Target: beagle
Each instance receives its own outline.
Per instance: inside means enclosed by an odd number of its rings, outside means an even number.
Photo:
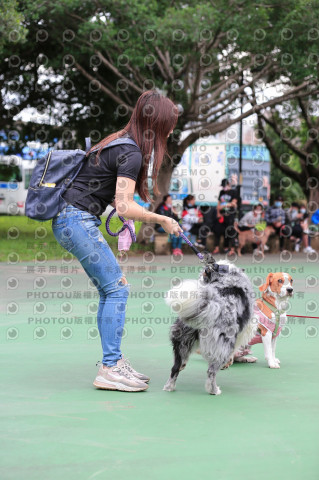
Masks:
[[[289,274],[280,272],[278,273],[269,273],[265,283],[258,288],[262,293],[262,298],[257,299],[254,306],[254,319],[258,326],[256,335],[250,341],[247,347],[236,353],[234,359],[235,362],[254,362],[258,359],[255,357],[245,357],[246,353],[250,353],[249,346],[259,343],[263,343],[264,347],[265,357],[270,368],[280,368],[280,360],[275,356],[276,344],[277,339],[287,318],[286,313],[288,306],[287,298],[292,296],[293,292],[293,279]]]

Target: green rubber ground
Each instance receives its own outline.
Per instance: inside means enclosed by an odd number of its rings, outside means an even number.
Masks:
[[[282,365],[278,371],[266,367],[261,344],[253,347],[259,363],[247,365],[236,364],[226,371],[219,372],[217,382],[223,391],[221,396],[209,396],[204,389],[207,366],[201,356],[194,354],[178,379],[176,392],[161,391],[173,364],[168,334],[171,315],[163,299],[173,277],[197,278],[198,259],[190,254],[179,264],[170,264],[169,257],[158,257],[151,263],[144,262],[142,257],[130,259],[123,269],[132,285],[128,308],[123,351],[136,369],[151,375],[149,391],[140,393],[127,393],[96,390],[92,385],[97,369],[94,363],[102,357],[94,319],[97,297],[93,296],[95,289],[88,287],[86,273],[71,270],[81,265],[75,259],[61,271],[61,262],[53,261],[36,265],[34,274],[26,269],[35,263],[1,264],[2,315],[0,335],[1,349],[1,418],[0,479],[33,480],[167,479],[266,480],[319,479],[318,440],[318,413],[319,394],[318,371],[319,349],[318,332],[319,320],[290,319],[278,342],[277,353]],[[318,316],[318,263],[307,262],[305,255],[301,254],[289,262],[280,263],[279,256],[268,256],[263,264],[253,264],[247,255],[240,262],[256,286],[272,270],[288,270],[294,277],[295,293],[290,314]],[[52,298],[58,292],[72,292],[72,297]]]

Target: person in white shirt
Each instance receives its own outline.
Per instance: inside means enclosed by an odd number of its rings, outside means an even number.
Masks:
[[[255,228],[256,225],[262,221],[263,208],[263,204],[258,204],[254,206],[252,211],[247,212],[240,220],[238,224],[238,228],[240,231],[244,231],[249,230]]]
[[[239,244],[237,250],[238,255],[241,256],[241,248],[248,242],[252,242],[253,248],[256,254],[261,245],[261,239],[257,237],[255,229],[257,225],[263,221],[264,211],[264,206],[260,203],[253,206],[253,210],[248,212],[241,218],[236,227],[239,234]],[[269,248],[265,245],[263,245],[263,249],[268,250]],[[252,231],[249,234],[243,233],[248,231]]]

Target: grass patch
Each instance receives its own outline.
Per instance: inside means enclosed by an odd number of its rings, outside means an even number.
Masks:
[[[43,253],[47,256],[47,260],[58,260],[66,253],[65,249],[59,245],[54,236],[52,230],[52,220],[41,222],[31,219],[25,216],[10,216],[0,215],[0,237],[1,241],[0,262],[33,261],[39,252]],[[102,223],[99,228],[114,253],[118,252],[117,247],[118,237],[112,237],[106,233],[105,225],[106,217],[101,217]],[[133,243],[128,254],[141,254],[153,248],[152,244],[145,246],[137,243]],[[123,224],[119,219],[112,217],[110,224],[111,231],[115,232],[119,230]],[[135,222],[135,228],[137,234],[142,222]]]

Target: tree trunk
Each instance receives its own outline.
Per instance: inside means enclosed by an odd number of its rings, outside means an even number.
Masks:
[[[311,214],[319,208],[319,186],[317,185],[316,184],[316,188],[313,188],[309,189],[308,203],[309,213]]]

